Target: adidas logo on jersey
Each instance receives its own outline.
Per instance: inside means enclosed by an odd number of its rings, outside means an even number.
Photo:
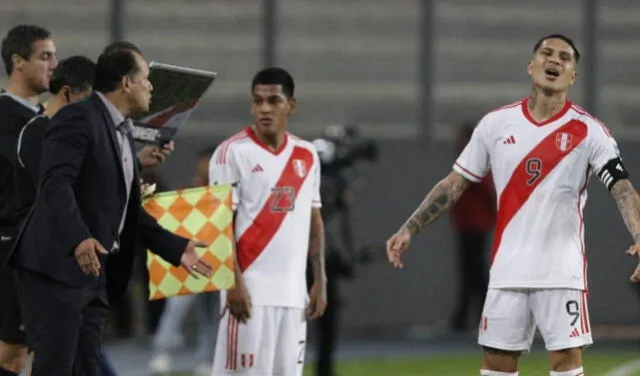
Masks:
[[[580,333],[577,328],[574,328],[569,337],[572,338],[579,337],[580,335]]]
[[[512,135],[511,135],[503,141],[503,144],[515,144],[516,142],[515,137]]]
[[[262,172],[264,171],[260,164],[258,164],[250,171],[253,173]]]

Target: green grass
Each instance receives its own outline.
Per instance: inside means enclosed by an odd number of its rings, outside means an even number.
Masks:
[[[479,375],[480,357],[471,355],[461,355],[459,356],[446,356],[423,359],[403,359],[373,360],[360,363],[344,363],[340,365],[339,375],[368,376],[383,376],[392,375],[403,376],[436,375],[464,376]],[[602,375],[614,368],[627,362],[638,358],[638,354],[627,353],[623,354],[596,354],[585,357],[585,372],[591,376]],[[543,353],[538,354],[530,354],[522,359],[520,375],[548,375],[548,367],[547,356]],[[312,372],[305,372],[305,376],[312,376]]]
[[[396,358],[369,360],[354,362],[346,362],[339,364],[337,372],[339,376],[415,376],[428,375],[467,376],[479,375],[480,355],[465,354],[452,356],[437,356],[426,358]],[[592,353],[587,352],[585,354],[585,373],[590,376],[599,376],[625,363],[640,358],[640,353],[628,352]],[[548,375],[548,364],[546,355],[543,351],[525,355],[522,360],[520,374],[524,376],[531,375]],[[304,376],[314,376],[310,366],[306,366]],[[179,373],[172,376],[191,376],[187,373]],[[632,375],[640,376],[640,371]]]

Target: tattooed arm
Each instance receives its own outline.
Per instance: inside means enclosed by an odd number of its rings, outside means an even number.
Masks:
[[[627,227],[633,238],[635,243],[640,243],[640,197],[637,192],[628,179],[621,179],[612,186],[611,193],[616,202],[620,212]]]
[[[318,318],[323,315],[327,305],[326,286],[327,280],[325,268],[325,234],[323,221],[320,208],[313,208],[312,213],[309,244],[309,259],[312,269],[314,280],[310,293],[310,300],[308,308],[308,315],[311,320]]]
[[[427,195],[423,201],[403,226],[409,231],[412,236],[416,234],[425,227],[433,222],[454,203],[457,201],[462,194],[469,186],[472,183],[454,170],[449,175],[438,183]]]
[[[424,200],[411,216],[400,229],[397,233],[390,237],[386,242],[387,254],[389,262],[397,268],[402,268],[401,256],[408,248],[412,237],[425,227],[433,222],[456,201],[469,186],[472,183],[456,171],[452,171],[447,177],[442,180],[429,192]]]
[[[634,244],[627,250],[626,254],[640,258],[640,197],[637,192],[628,179],[621,179],[612,186],[611,193],[615,200],[625,223],[634,240]],[[630,278],[631,282],[640,282],[640,261]]]

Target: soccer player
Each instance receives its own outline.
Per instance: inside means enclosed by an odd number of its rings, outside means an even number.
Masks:
[[[289,73],[280,68],[267,68],[257,73],[253,78],[251,112],[255,119],[255,123],[220,144],[211,159],[209,169],[210,184],[234,184],[233,200],[236,243],[235,256],[235,287],[221,293],[222,316],[220,321],[212,375],[301,375],[304,362],[307,320],[321,317],[326,307],[326,280],[324,254],[324,228],[320,208],[320,165],[315,146],[286,132],[288,119],[295,109],[294,82]],[[306,272],[307,256],[312,264],[314,281],[309,295],[306,286]]]
[[[6,71],[9,76],[9,86],[0,94],[0,375],[18,375],[25,365],[27,351],[18,302],[15,272],[9,266],[1,267],[5,263],[17,232],[18,220],[16,206],[16,194],[14,184],[14,165],[16,158],[16,145],[21,128],[34,116],[43,110],[39,102],[39,95],[48,90],[50,77],[57,64],[56,49],[49,31],[34,25],[17,25],[10,30],[2,41],[1,52]]]
[[[490,167],[498,198],[498,215],[494,238],[489,286],[480,323],[478,343],[485,349],[481,375],[517,376],[520,353],[530,348],[536,326],[540,331],[550,355],[551,376],[583,376],[582,349],[592,343],[587,304],[587,265],[584,244],[583,210],[586,199],[586,185],[591,174],[595,174],[611,193],[635,242],[626,253],[638,256],[640,249],[640,198],[630,182],[615,141],[606,126],[567,99],[567,91],[575,83],[580,55],[572,40],[561,34],[542,37],[535,45],[527,70],[534,86],[529,97],[491,112],[482,118],[474,131],[470,141],[453,165],[453,171],[436,185],[413,214],[387,242],[388,259],[395,267],[402,268],[401,255],[406,251],[413,236],[436,219],[457,200],[465,189],[483,179]],[[630,279],[637,282],[640,277],[640,264]]]

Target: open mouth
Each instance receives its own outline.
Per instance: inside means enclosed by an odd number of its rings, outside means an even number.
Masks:
[[[545,69],[545,73],[548,77],[549,76],[556,78],[559,77],[560,73],[559,70],[558,70],[554,68],[547,68],[549,69]]]

